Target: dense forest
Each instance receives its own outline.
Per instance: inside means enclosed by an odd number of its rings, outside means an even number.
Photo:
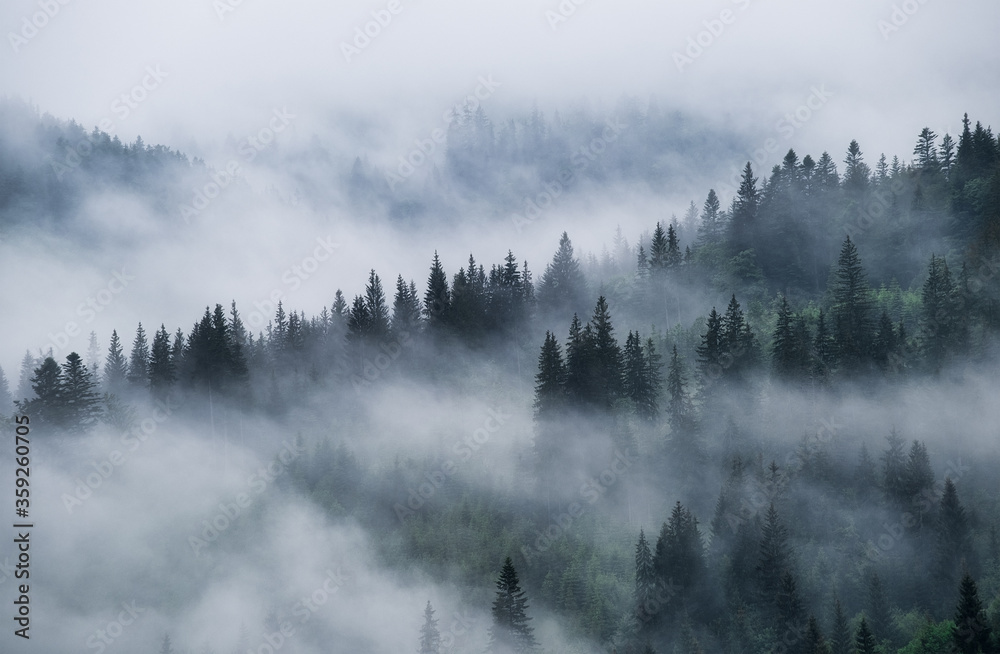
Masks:
[[[153,314],[65,357],[28,349],[16,377],[0,374],[0,415],[24,414],[58,448],[97,432],[142,434],[153,406],[200,425],[206,442],[224,453],[238,442],[273,454],[281,442],[258,424],[286,424],[307,456],[293,459],[272,490],[304,496],[332,522],[357,524],[373,535],[377,562],[400,572],[414,567],[459,587],[464,602],[491,615],[481,634],[494,654],[573,650],[630,654],[721,652],[875,653],[1000,652],[1000,515],[995,448],[964,440],[961,418],[938,440],[921,439],[856,407],[905,405],[910,393],[948,413],[948,385],[963,393],[996,376],[1000,323],[1000,143],[990,128],[965,116],[958,136],[921,130],[911,155],[867,157],[853,140],[841,156],[788,154],[768,172],[747,163],[731,199],[712,189],[680,217],[652,217],[642,234],[609,227],[603,252],[577,253],[569,224],[544,267],[533,270],[511,250],[502,261],[447,261],[429,251],[426,280],[369,274],[353,296],[332,288],[328,307],[269,306],[267,324],[253,324],[225,297],[176,326]],[[344,180],[355,207],[380,206],[392,218],[419,216],[443,187],[499,200],[504,221],[532,186],[513,177],[551,179],[571,154],[572,134],[600,133],[602,122],[545,121],[538,112],[494,126],[481,108],[452,122],[438,189],[399,192],[361,158]],[[27,155],[6,141],[0,152],[0,212],[8,229],[28,229],[13,217],[44,211],[59,219],[95,181],[143,194],[176,218],[180,180],[212,174],[177,152],[45,120],[23,129],[51,131],[52,151]],[[491,408],[463,441],[440,436],[445,447],[405,446],[384,453],[365,444],[375,413],[392,411],[397,389],[474,399]],[[700,137],[677,129],[682,119],[653,111],[619,116],[624,123],[643,126],[586,174],[665,184],[653,161],[673,129],[686,149]],[[477,645],[442,626],[429,601],[411,607],[424,621],[411,644],[421,654],[475,651]],[[215,538],[191,536],[180,546],[201,557],[237,550],[265,516],[253,511],[239,527]],[[290,612],[277,606],[264,624],[245,625],[234,652],[251,649],[250,639],[279,632]],[[535,611],[555,615],[567,642],[550,642],[531,625]],[[524,416],[526,437],[507,439],[511,462],[490,447]],[[89,145],[77,166],[59,170],[66,145],[84,139]],[[199,646],[175,631],[149,650]],[[69,513],[85,498],[64,494]]]

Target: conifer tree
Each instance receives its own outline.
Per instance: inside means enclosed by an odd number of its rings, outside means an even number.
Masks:
[[[541,420],[555,417],[559,414],[565,403],[566,370],[562,357],[559,344],[552,333],[547,331],[544,340],[539,357],[539,368],[535,378],[536,383],[534,407],[536,418]]]
[[[132,387],[138,389],[142,389],[147,387],[149,379],[149,347],[145,331],[139,322],[133,343],[128,365],[127,380]]]
[[[537,295],[539,305],[557,316],[565,315],[580,309],[585,296],[585,281],[578,261],[574,256],[574,250],[567,233],[563,232],[560,239],[558,248],[551,262],[546,267],[540,280]]]
[[[428,324],[431,329],[438,329],[449,323],[451,298],[447,277],[442,266],[437,252],[435,251],[428,279],[426,291],[424,297],[423,311],[428,320]]]
[[[612,403],[619,395],[622,375],[622,356],[620,348],[614,337],[612,321],[607,303],[604,296],[599,296],[590,325],[593,331],[592,344],[594,371],[597,382],[597,396],[594,401],[597,407],[610,408]]]
[[[0,419],[7,416],[11,415],[14,409],[13,401],[13,397],[10,391],[9,383],[1,366],[0,368]]]
[[[876,654],[877,642],[874,635],[870,629],[866,618],[863,616],[858,627],[855,639],[855,650],[856,654]]]
[[[31,381],[34,397],[26,401],[22,400],[16,403],[20,411],[29,414],[33,424],[42,425],[49,427],[62,427],[65,423],[65,406],[62,370],[52,357],[48,355],[34,371]]]
[[[82,433],[95,426],[101,414],[100,397],[88,369],[79,355],[75,352],[71,352],[62,366],[62,385],[59,401],[61,405],[61,417],[70,433]]]
[[[124,389],[127,373],[127,365],[122,346],[116,330],[113,330],[109,346],[108,354],[105,361],[103,378],[104,388],[105,391],[112,394],[118,394]]]
[[[676,345],[672,347],[671,359],[669,364],[666,384],[668,398],[667,415],[672,431],[675,435],[689,434],[695,430],[696,425],[694,408],[687,390],[687,381],[684,366],[678,355]]]
[[[731,213],[730,232],[730,242],[732,250],[737,253],[754,247],[756,223],[760,200],[757,184],[757,179],[753,174],[752,164],[748,162],[743,170],[740,186],[734,199]]]
[[[170,334],[166,331],[165,326],[161,324],[161,327],[154,335],[149,364],[149,385],[154,397],[162,398],[169,390],[176,380],[177,374],[176,367],[172,358]]]
[[[438,620],[434,618],[434,611],[429,600],[424,611],[424,623],[421,628],[420,633],[420,643],[418,654],[440,654],[441,640],[440,632],[437,626]]]
[[[649,622],[652,618],[656,608],[653,601],[656,593],[656,576],[654,568],[652,554],[642,528],[636,545],[635,554],[635,585],[634,594],[636,609],[636,614],[641,630],[648,626]]]
[[[668,241],[666,233],[661,222],[657,222],[650,244],[649,263],[650,271],[654,274],[662,274],[668,266]]]
[[[710,189],[702,209],[701,218],[701,222],[698,228],[698,245],[703,246],[717,243],[723,235],[724,227],[721,223],[720,208],[720,202],[714,189]]]
[[[787,529],[781,521],[772,501],[765,515],[761,531],[761,537],[757,569],[761,598],[765,603],[774,602],[780,591],[784,573],[789,570],[790,562],[790,554],[788,546],[788,534]]]
[[[851,644],[851,635],[846,616],[844,612],[839,598],[834,600],[834,611],[830,636],[830,654],[851,654],[852,649]]]
[[[817,621],[814,615],[809,615],[803,649],[804,654],[831,654],[830,647],[822,635]]]
[[[997,651],[992,642],[992,632],[990,624],[978,595],[977,585],[970,574],[966,571],[961,581],[959,591],[959,601],[956,608],[954,623],[952,630],[952,640],[956,651],[962,654],[989,654]]]
[[[953,584],[958,575],[962,559],[970,555],[970,529],[967,515],[958,497],[956,486],[950,478],[946,478],[943,491],[938,508],[937,531],[937,574],[942,583]]]
[[[834,307],[833,305],[834,333],[838,358],[841,364],[849,368],[859,369],[870,355],[872,336],[872,302],[866,274],[861,263],[856,247],[848,235],[842,247],[833,287]]]
[[[518,577],[510,557],[507,556],[496,584],[497,589],[496,596],[492,606],[492,624],[489,630],[489,650],[496,654],[525,654],[537,650],[537,645],[530,622],[531,618],[526,615],[527,603],[525,593],[520,587]]]
[[[868,591],[866,609],[866,615],[869,619],[871,631],[878,641],[895,641],[895,628],[893,624],[888,600],[880,576],[874,571],[868,576],[867,585]]]

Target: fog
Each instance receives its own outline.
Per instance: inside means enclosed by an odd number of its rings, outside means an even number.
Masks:
[[[997,469],[1000,143],[988,127],[997,120],[996,3],[868,2],[477,2],[266,3],[223,0],[162,4],[11,0],[0,8],[7,46],[0,50],[0,357],[11,397],[0,391],[0,424],[12,442],[18,414],[31,416],[31,642],[18,638],[9,618],[0,632],[3,651],[194,654],[418,651],[422,654],[604,652],[803,651],[807,616],[832,645],[846,647],[831,608],[841,601],[852,640],[865,618],[889,652],[931,629],[950,630],[962,574],[976,578],[984,611],[968,619],[1000,639]],[[502,569],[508,556],[518,572],[537,646],[503,642]],[[7,529],[0,555],[0,595],[17,600],[16,534]],[[16,489],[14,445],[0,455],[0,488]],[[421,642],[426,603],[435,609],[439,642]],[[639,530],[649,542],[655,583],[643,576]],[[71,389],[72,351],[94,372]],[[63,368],[57,391],[45,385],[46,356]],[[114,329],[124,350],[120,377],[108,349]],[[445,300],[434,291],[434,255],[444,268]],[[926,126],[934,156],[913,146]],[[148,342],[132,346],[140,322]]]

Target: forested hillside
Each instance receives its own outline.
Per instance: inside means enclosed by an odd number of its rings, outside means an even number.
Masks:
[[[155,406],[190,423],[227,468],[237,443],[272,456],[286,437],[304,452],[265,493],[301,496],[332,525],[357,525],[371,535],[372,559],[402,575],[418,574],[456,586],[464,604],[491,616],[465,633],[448,630],[429,602],[412,605],[424,628],[411,636],[420,654],[478,651],[484,639],[491,652],[600,651],[627,654],[719,652],[970,652],[1000,652],[1000,505],[996,424],[972,412],[996,404],[1000,289],[1000,143],[990,128],[965,116],[961,134],[918,133],[912,153],[873,156],[854,141],[811,156],[790,150],[770,172],[746,163],[738,189],[710,189],[681,216],[651,216],[644,232],[629,234],[609,224],[602,253],[575,251],[569,224],[546,265],[532,269],[512,250],[502,261],[448,260],[427,251],[427,278],[416,280],[385,269],[330,289],[328,306],[291,306],[279,301],[244,309],[227,298],[193,310],[185,325],[151,314],[63,357],[28,348],[17,375],[0,376],[0,415],[29,414],[38,440],[70,453],[91,434],[143,434]],[[0,212],[4,228],[26,229],[25,215],[63,221],[86,188],[105,185],[141,196],[173,218],[201,164],[161,145],[123,144],[105,134],[26,117],[7,104],[0,119],[24,122],[25,142],[0,141]],[[557,176],[568,148],[551,144],[604,129],[598,121],[545,128],[538,114],[493,126],[482,109],[455,122],[448,134],[445,177],[471,197],[502,198],[496,220],[509,221],[534,180]],[[625,132],[613,155],[585,171],[598,185],[629,179],[665,188],[655,161],[671,147],[698,147],[677,117],[614,116],[646,132]],[[242,550],[267,520],[267,509],[250,509],[237,528],[174,539],[180,556],[218,556]],[[405,194],[360,160],[345,180],[355,207],[381,206],[398,219]],[[422,404],[444,413],[452,400],[483,407],[474,424],[421,426]],[[263,624],[245,624],[240,652],[293,616],[278,605]],[[163,648],[201,646],[172,630]],[[61,495],[70,515],[85,499],[82,491]],[[447,202],[447,194],[426,186],[420,202]],[[388,424],[402,440],[387,446],[378,431]],[[79,164],[65,164],[66,148],[77,149]]]

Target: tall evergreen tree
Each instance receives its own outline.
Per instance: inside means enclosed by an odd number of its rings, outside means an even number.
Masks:
[[[552,333],[547,331],[544,340],[539,357],[539,367],[536,375],[535,398],[534,404],[535,414],[538,419],[545,419],[558,416],[565,404],[566,370],[558,342]]]
[[[858,627],[855,639],[855,650],[856,654],[876,654],[877,650],[877,642],[875,637],[868,625],[867,619],[863,616]]]
[[[954,623],[952,630],[952,640],[956,651],[962,654],[990,654],[997,651],[992,641],[992,631],[989,620],[979,599],[977,585],[967,571],[961,581],[959,591],[959,601],[956,608]]]
[[[14,409],[13,400],[13,396],[10,391],[9,383],[1,366],[0,368],[0,419],[7,416],[11,415]]]
[[[635,585],[634,594],[636,609],[636,616],[640,626],[640,631],[647,626],[652,618],[656,608],[654,601],[657,583],[652,554],[642,528],[635,550]]]
[[[721,224],[720,203],[719,199],[714,189],[710,189],[702,209],[701,218],[701,222],[698,228],[698,246],[712,245],[719,242],[724,234],[724,225]]]
[[[675,438],[684,435],[690,435],[696,428],[695,410],[687,389],[687,380],[684,365],[679,356],[675,344],[672,349],[671,358],[669,365],[666,384],[668,397],[667,410],[668,420]]]
[[[567,233],[563,232],[560,239],[558,248],[551,262],[547,265],[539,283],[537,294],[539,306],[544,308],[556,316],[562,316],[582,309],[586,291],[585,280],[578,261],[575,257],[573,247]]]
[[[161,327],[154,335],[149,364],[149,385],[154,396],[162,398],[169,390],[176,380],[177,371],[172,356],[172,351],[170,335],[161,323]]]
[[[72,433],[83,433],[96,425],[101,413],[100,397],[90,372],[77,352],[71,352],[62,366],[62,387],[59,400],[61,407],[62,419],[68,431]]]
[[[843,610],[839,597],[834,603],[834,610],[830,635],[830,654],[852,654],[851,632],[848,625],[847,618]]]
[[[733,202],[730,221],[730,242],[733,252],[738,253],[754,247],[756,224],[760,200],[756,177],[754,177],[751,163],[747,162],[742,174],[741,182]]]
[[[937,258],[932,254],[927,277],[922,289],[921,338],[926,359],[932,370],[939,371],[945,362],[947,354],[953,349],[953,339],[954,325],[960,309],[956,304],[956,290],[953,285],[946,261]]]
[[[448,324],[450,316],[451,295],[449,290],[447,277],[443,269],[437,252],[435,252],[428,279],[426,293],[425,291],[423,309],[431,329],[439,329],[444,325]]]
[[[497,591],[492,607],[492,624],[489,630],[489,651],[498,654],[525,654],[537,650],[537,644],[532,628],[529,623],[531,619],[526,613],[528,606],[526,596],[520,586],[517,574],[510,557],[506,557],[500,575],[496,583]]]
[[[946,477],[943,491],[938,508],[937,533],[937,575],[942,583],[953,584],[958,577],[962,560],[970,555],[970,529],[967,515],[958,497],[957,489],[953,481]]]
[[[896,634],[894,625],[892,621],[889,601],[884,589],[880,576],[874,571],[868,576],[867,583],[868,596],[867,594],[866,614],[873,634],[878,641],[895,641]]]
[[[113,330],[104,367],[103,382],[105,391],[112,394],[119,394],[124,388],[128,369],[121,342],[117,334],[116,330]]]
[[[29,414],[33,424],[49,427],[60,427],[64,425],[66,416],[65,410],[64,393],[62,370],[52,357],[48,355],[34,371],[31,381],[34,397],[28,400],[21,400],[16,403],[20,411]]]
[[[833,300],[834,334],[838,357],[842,365],[849,368],[859,369],[870,356],[872,337],[872,300],[866,274],[855,246],[848,235],[842,247],[833,286]]]
[[[138,389],[143,389],[147,387],[149,379],[149,347],[145,331],[139,322],[133,343],[128,365],[127,380],[132,387]]]
[[[600,296],[595,307],[594,314],[590,324],[593,332],[592,343],[594,368],[595,376],[598,381],[596,403],[598,407],[610,408],[612,403],[619,396],[622,376],[622,356],[620,348],[614,336],[612,322],[609,309],[604,296]]]
[[[429,600],[424,611],[424,623],[421,628],[420,633],[420,642],[418,654],[440,654],[441,644],[441,639],[440,632],[437,626],[438,620],[434,618],[434,611]]]
[[[661,222],[657,222],[650,244],[649,265],[651,272],[655,274],[662,274],[668,266],[668,241],[666,233]]]

